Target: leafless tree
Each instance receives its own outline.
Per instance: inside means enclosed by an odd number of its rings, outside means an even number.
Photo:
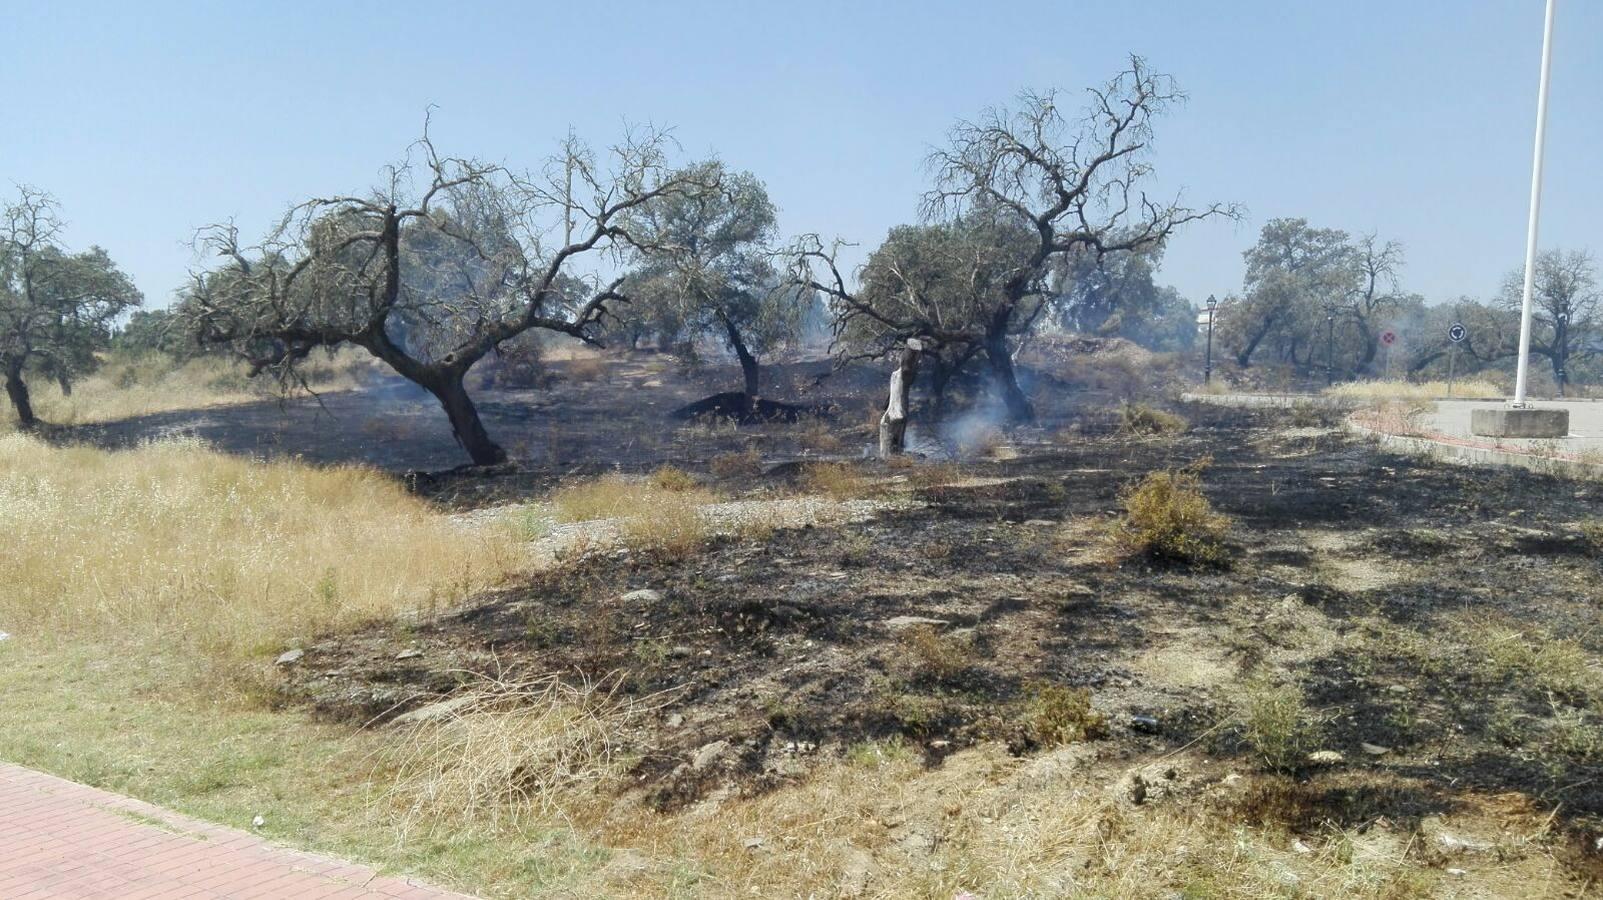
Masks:
[[[1140,250],[1163,242],[1178,226],[1207,217],[1237,215],[1236,207],[1216,204],[1195,210],[1176,200],[1152,200],[1144,188],[1153,172],[1149,160],[1153,118],[1184,98],[1171,77],[1153,72],[1140,57],[1131,57],[1129,68],[1102,87],[1090,89],[1088,106],[1082,117],[1070,118],[1059,107],[1059,93],[1024,93],[1015,108],[990,109],[975,121],[960,121],[950,132],[946,146],[929,157],[935,185],[923,202],[925,221],[1002,235],[1023,234],[1022,255],[1004,271],[984,269],[1000,278],[982,310],[963,323],[910,322],[884,314],[885,323],[910,336],[935,338],[937,344],[971,341],[981,346],[1014,422],[1033,420],[1034,409],[1018,383],[1012,360],[1013,341],[1036,323],[1054,259],[1084,250],[1098,255]],[[873,318],[872,304],[848,288],[830,253],[816,239],[798,255],[814,287],[825,292],[836,304]]]
[[[223,267],[197,274],[181,308],[190,329],[205,343],[227,343],[250,360],[254,370],[293,379],[296,363],[317,347],[359,346],[432,394],[445,410],[457,440],[476,465],[500,463],[507,455],[489,436],[463,383],[469,368],[504,342],[537,328],[591,340],[610,303],[623,302],[621,267],[639,255],[672,251],[635,211],[652,202],[714,187],[700,180],[705,170],[669,167],[670,135],[658,130],[635,131],[601,156],[571,136],[539,173],[524,174],[481,161],[440,155],[426,132],[388,173],[384,184],[366,195],[319,197],[297,204],[259,244],[243,246],[231,222],[201,229],[197,245],[226,259]]]
[[[1590,255],[1583,251],[1550,250],[1539,255],[1535,271],[1530,353],[1545,357],[1551,366],[1559,397],[1564,396],[1573,363],[1597,353],[1596,344],[1603,335],[1603,323],[1599,317],[1603,294],[1599,292],[1594,264]],[[1524,270],[1522,266],[1508,275],[1503,288],[1502,301],[1510,311],[1516,311],[1522,306]]]
[[[1395,241],[1380,242],[1376,235],[1372,233],[1358,239],[1351,252],[1351,260],[1353,284],[1345,296],[1343,313],[1353,324],[1359,335],[1360,357],[1355,368],[1360,373],[1369,371],[1378,352],[1377,320],[1397,310],[1403,295],[1399,285],[1399,279],[1404,260],[1403,246]]]

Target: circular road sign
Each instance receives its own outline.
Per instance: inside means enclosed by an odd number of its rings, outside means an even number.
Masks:
[[[1380,335],[1380,340],[1382,344],[1389,346],[1395,343],[1397,337],[1394,331],[1387,330]]]
[[[1450,325],[1448,332],[1449,339],[1454,343],[1462,342],[1467,337],[1467,331],[1461,323],[1455,322]]]

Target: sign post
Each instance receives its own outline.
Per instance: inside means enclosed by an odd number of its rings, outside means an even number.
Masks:
[[[1461,323],[1453,322],[1448,329],[1449,345],[1449,365],[1447,391],[1447,398],[1452,399],[1457,346],[1466,338],[1467,331]]]
[[[1380,336],[1380,341],[1383,346],[1384,359],[1383,364],[1384,373],[1387,380],[1391,379],[1391,372],[1390,365],[1391,359],[1390,355],[1392,345],[1396,342],[1397,336],[1393,330],[1385,330]]]

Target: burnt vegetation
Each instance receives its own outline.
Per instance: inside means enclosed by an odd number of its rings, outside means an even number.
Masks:
[[[254,697],[363,729],[395,729],[418,754],[396,768],[475,808],[564,803],[541,765],[593,793],[667,815],[801,788],[827,766],[910,756],[927,772],[992,751],[997,770],[1092,790],[1101,822],[1151,813],[1250,826],[1325,860],[1386,834],[1395,857],[1435,878],[1460,867],[1556,860],[1566,885],[1603,878],[1603,737],[1597,488],[1551,476],[1449,466],[1388,454],[1345,429],[1337,407],[1231,408],[1180,395],[1199,370],[1194,305],[1153,281],[1164,247],[1194,221],[1238,214],[1233,205],[1154,200],[1153,122],[1184,94],[1138,58],[1073,116],[1063,95],[1042,92],[957,125],[929,161],[934,175],[918,222],[897,227],[853,269],[842,260],[845,241],[779,237],[779,213],[759,178],[715,159],[683,160],[668,132],[635,131],[602,154],[573,139],[533,173],[441,153],[426,133],[373,190],[301,201],[256,241],[224,221],[197,234],[209,260],[172,310],[133,319],[119,338],[154,351],[229,356],[287,389],[277,400],[174,411],[60,429],[66,439],[115,449],[180,432],[228,453],[381,469],[465,535],[492,529],[519,557],[492,589],[479,576],[414,618],[371,616],[261,649]],[[1244,295],[1218,308],[1221,348],[1245,372],[1275,357],[1294,375],[1374,372],[1373,334],[1418,301],[1398,288],[1400,246],[1276,219],[1249,253]],[[20,425],[35,428],[26,379],[93,372],[113,336],[110,321],[141,300],[102,251],[62,251],[49,199],[25,191],[0,242],[0,362]],[[1561,255],[1543,263],[1554,323],[1538,340],[1561,391],[1596,302],[1587,258]],[[373,359],[353,388],[296,396],[316,360],[342,348]],[[1488,308],[1464,364],[1501,359],[1500,317]],[[484,781],[449,760],[521,742]],[[1498,834],[1442,839],[1444,820]],[[316,587],[330,606],[342,590],[332,569]],[[1320,318],[1314,296],[1339,297]]]

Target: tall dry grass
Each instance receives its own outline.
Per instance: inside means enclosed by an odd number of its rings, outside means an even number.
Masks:
[[[702,513],[702,507],[716,501],[716,495],[697,486],[682,473],[674,475],[663,468],[646,479],[638,480],[614,474],[561,487],[552,496],[550,501],[558,519],[567,522],[615,520],[621,538],[629,545],[676,556],[686,555],[700,548],[710,535],[710,527]]]
[[[0,592],[0,628],[30,642],[97,640],[173,648],[183,656],[222,662],[270,654],[326,630],[450,604],[503,579],[522,563],[512,528],[493,524],[474,530],[452,523],[376,471],[360,468],[315,468],[292,462],[256,462],[218,453],[192,439],[150,443],[133,450],[110,452],[84,447],[58,448],[22,434],[0,435],[0,561],[6,584]]]
[[[1449,398],[1449,385],[1445,381],[1411,382],[1399,380],[1374,380],[1343,383],[1324,389],[1325,396],[1357,401],[1404,400],[1425,401]],[[1507,392],[1501,385],[1483,379],[1460,379],[1451,385],[1451,396],[1455,398],[1503,398]]]
[[[179,363],[163,353],[152,353],[135,356],[109,355],[97,371],[74,382],[71,395],[64,395],[56,383],[40,376],[28,380],[35,412],[44,422],[67,426],[111,421],[177,410],[196,409],[253,402],[276,396],[277,384],[270,377],[248,378],[246,368],[237,361],[215,356],[200,357]],[[317,353],[307,360],[301,373],[311,390],[325,392],[355,389],[375,366],[366,353],[348,348],[330,357]],[[16,414],[8,403],[0,403],[0,428],[14,428]]]

